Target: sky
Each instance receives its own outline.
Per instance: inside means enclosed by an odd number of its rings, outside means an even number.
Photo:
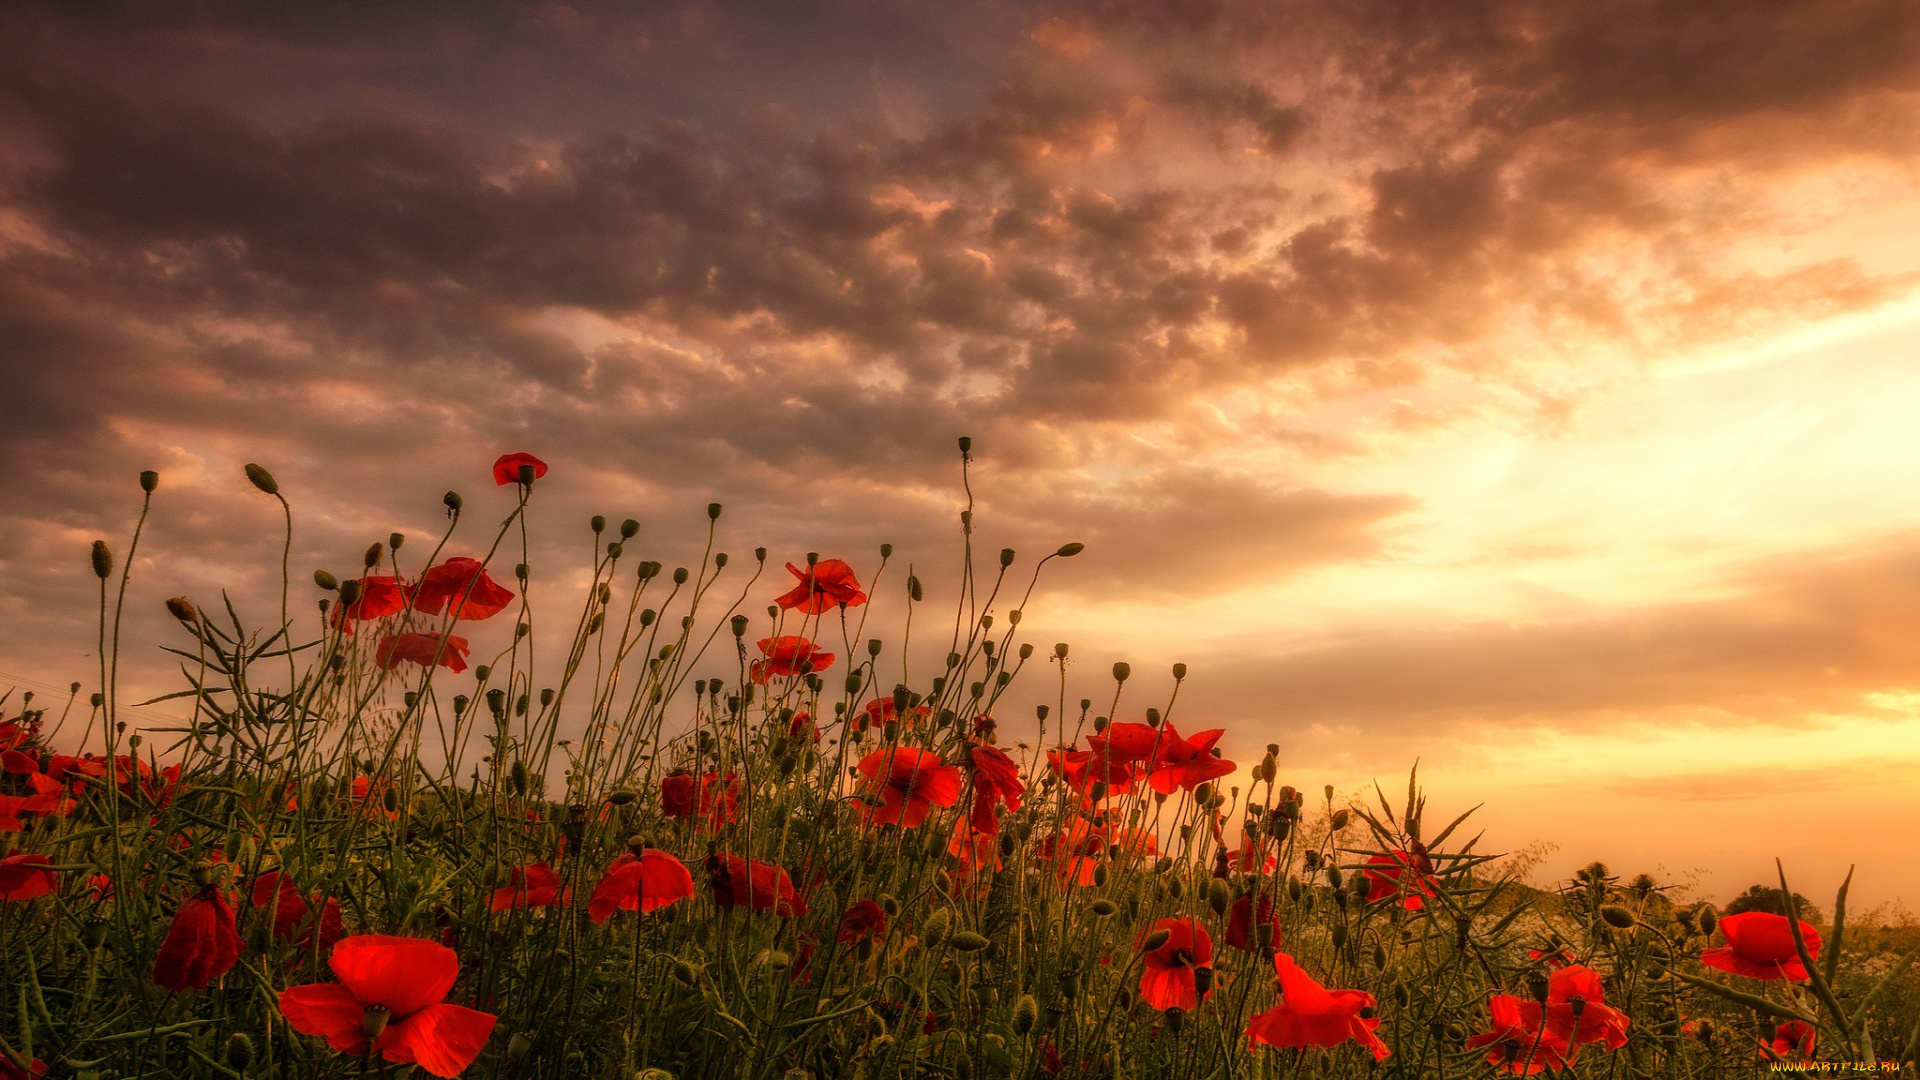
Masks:
[[[1542,885],[1595,858],[1724,900],[1786,863],[1796,889],[1824,903],[1854,863],[1853,906],[1920,901],[1920,396],[1920,9],[1899,0],[1405,0],[709,3],[25,3],[0,9],[0,461],[0,682],[41,693],[96,680],[94,538],[125,552],[143,468],[163,475],[130,590],[122,695],[167,690],[165,596],[230,597],[249,618],[278,618],[280,508],[243,482],[244,462],[265,463],[293,502],[295,599],[311,604],[310,569],[351,570],[366,544],[399,530],[424,547],[442,528],[441,492],[462,490],[478,525],[455,540],[465,554],[511,502],[487,468],[510,449],[548,460],[531,521],[536,596],[586,580],[589,514],[639,518],[644,558],[698,559],[715,500],[723,548],[770,548],[769,568],[816,550],[871,576],[882,541],[947,600],[958,565],[959,435],[974,439],[975,541],[1033,558],[1071,540],[1087,552],[1049,565],[1021,626],[1040,647],[1070,641],[1069,697],[1110,695],[1112,661],[1133,665],[1121,718],[1165,701],[1180,661],[1182,728],[1225,727],[1227,755],[1249,763],[1277,742],[1283,783],[1401,792],[1416,760],[1435,815],[1481,808],[1482,850],[1534,852]],[[901,576],[890,567],[872,625],[899,626]],[[1046,670],[1013,696],[1022,710],[1059,692]]]

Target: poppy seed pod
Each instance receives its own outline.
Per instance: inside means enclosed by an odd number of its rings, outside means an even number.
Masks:
[[[1113,666],[1112,671],[1112,675],[1116,682],[1124,683],[1130,677],[1130,665],[1125,662],[1116,662]]]
[[[1085,544],[1078,542],[1071,542],[1061,546],[1055,553],[1057,557],[1073,557],[1085,550]]]
[[[1010,567],[1015,558],[1015,549],[1007,548],[1000,551],[999,558],[999,563],[1002,568]]]
[[[535,465],[527,464],[520,464],[516,471],[516,480],[522,487],[530,487],[537,477]]]
[[[672,580],[676,586],[683,585],[687,582],[689,575],[688,569],[684,567],[678,567],[673,571]]]
[[[277,482],[270,472],[257,463],[247,463],[244,467],[245,474],[251,483],[262,492],[272,495],[279,495]]]
[[[402,546],[405,540],[404,534],[398,532],[394,532],[389,535],[388,544],[390,549],[397,552]]]
[[[443,503],[450,513],[456,514],[462,509],[463,499],[458,493],[450,490],[443,495]]]
[[[972,438],[963,436],[958,438],[958,447],[963,455],[969,454],[972,446]]]
[[[1331,928],[1330,939],[1332,944],[1335,949],[1343,948],[1348,940],[1348,932],[1346,926],[1342,923],[1337,923]]]
[[[110,576],[113,568],[113,556],[107,544],[101,540],[95,540],[91,549],[91,560],[93,569],[97,577],[103,580]]]
[[[747,617],[742,615],[737,615],[732,618],[730,625],[733,634],[737,639],[743,637],[748,625],[749,621]]]
[[[710,520],[716,520],[721,515],[722,509],[722,504],[715,502],[709,504],[707,508],[707,514]]]

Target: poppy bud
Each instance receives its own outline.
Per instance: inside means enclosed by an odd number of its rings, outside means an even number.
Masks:
[[[1373,963],[1376,969],[1384,970],[1387,965],[1387,955],[1383,945],[1376,943],[1373,950],[1372,957]]]
[[[1108,868],[1105,863],[1101,863],[1094,868],[1093,879],[1096,887],[1104,887],[1108,878]]]
[[[1348,932],[1345,924],[1337,923],[1331,928],[1331,941],[1335,949],[1344,947],[1348,939]]]
[[[1113,665],[1112,673],[1113,678],[1118,682],[1124,683],[1130,677],[1130,665],[1125,662],[1117,662]]]
[[[324,570],[316,570],[313,575],[316,585],[325,591],[332,591],[338,589],[339,583],[335,576]]]
[[[1624,906],[1615,904],[1602,905],[1599,913],[1602,919],[1609,925],[1619,929],[1630,929],[1635,925],[1637,920],[1632,912]]]
[[[110,576],[113,566],[113,559],[112,554],[106,543],[101,540],[95,540],[91,549],[91,558],[93,569],[97,577],[103,580]]]
[[[1333,888],[1338,889],[1342,886],[1343,880],[1340,868],[1336,865],[1329,863],[1326,873],[1329,883]]]
[[[1331,827],[1334,832],[1339,832],[1345,829],[1350,819],[1350,811],[1344,808],[1334,812],[1331,818]]]
[[[516,760],[510,770],[510,781],[515,794],[522,797],[526,795],[528,789],[529,779],[527,767],[523,761]]]
[[[1016,1034],[1026,1036],[1038,1022],[1038,1007],[1034,998],[1028,994],[1021,996],[1016,1004],[1013,1015],[1013,1026]]]
[[[463,499],[458,493],[450,490],[443,495],[443,503],[451,513],[457,514],[462,509]]]
[[[987,948],[991,943],[987,938],[973,931],[963,930],[953,935],[950,942],[953,948],[962,952],[975,952]]]
[[[1702,903],[1697,912],[1696,921],[1702,934],[1710,936],[1714,933],[1718,923],[1718,912],[1711,904]]]
[[[697,969],[691,964],[682,960],[676,962],[673,969],[673,976],[676,980],[689,987],[697,987],[699,979]]]
[[[1164,946],[1170,938],[1170,931],[1166,929],[1157,929],[1146,936],[1142,942],[1140,948],[1142,952],[1152,952]]]
[[[1079,542],[1070,542],[1060,547],[1055,554],[1060,557],[1072,557],[1084,551],[1085,545]]]
[[[1338,888],[1334,888],[1331,894],[1336,906],[1343,910],[1347,907],[1348,894],[1344,889]]]
[[[998,844],[1002,858],[1012,856],[1017,846],[1016,840],[1011,832],[1001,834]]]
[[[398,790],[389,785],[384,791],[382,801],[385,810],[389,813],[396,813],[401,805]]]
[[[165,603],[166,608],[177,620],[189,626],[197,625],[198,619],[197,613],[192,604],[183,598],[176,597],[168,599]]]
[[[1217,878],[1212,881],[1208,893],[1208,903],[1217,916],[1225,914],[1231,900],[1226,882]]]
[[[920,602],[923,598],[923,589],[920,580],[915,576],[909,576],[908,581],[908,590],[910,599],[915,602]]]
[[[1091,911],[1097,918],[1103,918],[1113,915],[1117,909],[1116,905],[1110,900],[1102,898],[1094,901],[1090,906]]]
[[[227,1065],[236,1072],[244,1074],[252,1062],[254,1053],[254,1047],[249,1037],[244,1033],[237,1032],[230,1036],[225,1045],[224,1055]]]
[[[272,495],[278,495],[278,485],[274,477],[263,467],[256,463],[247,463],[244,467],[245,474],[251,483],[258,489],[265,493]]]
[[[929,949],[937,948],[946,937],[951,917],[948,909],[943,908],[936,911],[926,919],[922,927],[921,941]]]
[[[675,585],[684,585],[687,581],[689,577],[689,572],[687,568],[683,567],[679,567],[674,570],[672,578]]]

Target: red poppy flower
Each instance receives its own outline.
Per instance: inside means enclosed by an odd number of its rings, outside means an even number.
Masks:
[[[858,606],[867,602],[867,596],[861,589],[849,565],[840,559],[826,559],[803,571],[789,562],[786,567],[800,582],[793,590],[777,598],[776,603],[783,609],[798,609],[807,615],[819,615],[836,606]]]
[[[155,984],[175,992],[202,989],[234,967],[242,950],[233,912],[226,897],[216,885],[208,884],[187,898],[177,910],[154,963],[152,977]]]
[[[1260,949],[1255,928],[1260,923],[1270,924],[1272,928],[1270,947],[1279,948],[1282,938],[1282,921],[1274,910],[1274,895],[1263,890],[1256,905],[1252,896],[1242,896],[1234,900],[1230,909],[1226,941],[1227,946],[1250,952]]]
[[[1546,1011],[1548,1032],[1571,1047],[1590,1042],[1605,1042],[1607,1050],[1616,1050],[1626,1042],[1630,1020],[1624,1013],[1607,1006],[1600,976],[1592,969],[1578,964],[1554,972],[1550,980]]]
[[[1197,989],[1195,970],[1210,967],[1212,952],[1211,938],[1197,920],[1168,918],[1156,921],[1152,929],[1169,931],[1167,942],[1143,955],[1144,970],[1139,985],[1140,998],[1152,1008],[1163,1011],[1172,1008],[1192,1011],[1202,998]]]
[[[14,901],[29,900],[54,893],[58,887],[57,873],[49,869],[52,860],[41,854],[24,854],[10,850],[6,857],[0,859],[0,901]]]
[[[1042,1073],[1050,1079],[1058,1077],[1063,1067],[1063,1062],[1053,1041],[1049,1038],[1045,1043],[1042,1052],[1040,1066]]]
[[[114,893],[112,878],[106,874],[94,874],[88,876],[87,883],[89,890],[88,896],[89,900],[97,903],[113,897]]]
[[[350,604],[337,604],[332,608],[331,621],[333,626],[349,634],[353,633],[353,623],[399,614],[405,610],[407,597],[405,582],[397,576],[367,576],[357,579],[361,589],[361,595]]]
[[[26,729],[17,721],[0,722],[0,750],[11,749],[21,744],[28,736]]]
[[[490,910],[496,913],[524,907],[543,907],[562,902],[560,877],[546,861],[513,868],[509,872],[509,884],[494,891],[490,903]]]
[[[1543,962],[1548,965],[1555,968],[1563,968],[1576,962],[1576,957],[1572,950],[1563,948],[1559,950],[1551,950],[1529,949],[1528,954],[1530,959]]]
[[[1764,912],[1748,912],[1723,917],[1718,924],[1729,945],[1705,950],[1700,955],[1701,962],[1716,969],[1761,980],[1804,980],[1809,977],[1794,947],[1791,928],[1785,916]],[[1812,924],[1801,920],[1799,926],[1810,956],[1818,960],[1821,940]]]
[[[885,913],[879,904],[870,899],[861,899],[850,905],[843,914],[838,931],[838,940],[841,944],[851,946],[860,941],[884,937],[887,931],[887,921]]]
[[[1159,729],[1142,723],[1118,722],[1109,724],[1103,732],[1088,737],[1088,742],[1094,754],[1103,755],[1111,762],[1123,763],[1152,762],[1161,747],[1162,737]]]
[[[1466,1044],[1471,1050],[1489,1046],[1486,1061],[1514,1075],[1532,1075],[1551,1069],[1557,1072],[1568,1067],[1566,1053],[1568,1046],[1563,1039],[1543,1029],[1541,1004],[1531,1001],[1523,1001],[1511,995],[1501,994],[1491,998],[1489,1004],[1492,1020],[1490,1029],[1469,1039]]]
[[[385,636],[376,649],[376,660],[382,667],[391,670],[402,661],[409,661],[425,667],[437,663],[455,673],[464,672],[467,668],[466,659],[470,651],[467,639],[456,636],[446,636],[444,649],[440,633],[409,633]]]
[[[1371,856],[1367,861],[1369,868],[1362,871],[1370,883],[1367,901],[1374,902],[1394,896],[1406,890],[1402,905],[1408,911],[1419,911],[1425,906],[1421,896],[1434,896],[1433,865],[1423,850],[1412,853],[1402,850]],[[1415,872],[1410,881],[1403,878],[1404,872],[1412,868]]]
[[[675,769],[662,779],[662,810],[666,817],[677,819],[689,819],[697,815],[705,819],[708,827],[715,830],[735,819],[739,785],[736,774],[709,773],[697,779],[684,769]]]
[[[884,801],[880,807],[862,807],[868,824],[898,823],[909,828],[921,825],[933,806],[950,807],[957,801],[962,788],[960,768],[945,764],[937,754],[909,747],[875,750],[859,763],[858,769],[867,779],[863,786],[869,792],[877,792]]]
[[[377,782],[366,776],[355,777],[350,786],[350,803],[355,809],[368,816],[379,815],[389,820],[397,820],[399,814],[397,809],[391,810],[386,808],[386,794],[391,786],[387,780],[381,779]]]
[[[506,609],[515,598],[515,593],[499,585],[488,576],[482,563],[467,557],[453,557],[425,572],[414,591],[415,608],[428,615],[437,616],[444,610],[450,610],[456,620],[486,620]]]
[[[1052,863],[1063,883],[1087,887],[1094,883],[1095,871],[1102,861],[1109,846],[1106,828],[1092,824],[1084,818],[1076,816],[1069,822],[1066,830],[1047,837],[1036,846],[1036,860],[1043,864]]]
[[[1170,720],[1164,723],[1158,755],[1148,780],[1153,789],[1164,794],[1171,794],[1177,790],[1191,791],[1200,783],[1231,774],[1237,766],[1234,761],[1215,756],[1212,752],[1214,745],[1224,733],[1224,729],[1213,729],[1200,732],[1190,738],[1181,739]]]
[[[26,775],[39,773],[39,763],[36,751],[21,751],[9,749],[0,752],[0,771],[16,775]]]
[[[593,891],[589,901],[589,916],[596,925],[603,923],[618,910],[630,910],[646,914],[694,894],[692,875],[686,866],[669,853],[649,847],[639,857],[628,851],[618,857]]]
[[[36,1058],[29,1061],[30,1071],[24,1071],[17,1066],[4,1054],[0,1054],[0,1080],[29,1080],[44,1075],[48,1067],[44,1061]]]
[[[546,463],[528,453],[518,452],[504,455],[497,459],[493,468],[493,473],[497,486],[505,486],[519,482],[520,469],[524,466],[531,466],[533,470],[533,477],[537,479],[545,475],[548,470]]]
[[[364,934],[340,941],[329,958],[329,965],[340,983],[293,986],[280,993],[279,1008],[292,1028],[305,1034],[325,1037],[332,1050],[354,1057],[375,1051],[394,1064],[417,1063],[426,1073],[445,1078],[455,1077],[477,1058],[496,1022],[495,1016],[443,1001],[459,975],[457,953],[438,943],[424,939]]]
[[[1003,804],[1010,811],[1020,810],[1025,789],[1018,766],[1008,755],[993,746],[975,745],[968,753],[973,772],[974,799],[971,816],[976,831],[996,836],[999,831],[998,807]]]
[[[817,939],[809,934],[801,933],[797,939],[798,944],[793,956],[789,971],[790,978],[795,982],[801,984],[810,984],[812,980],[811,961],[817,946]]]
[[[1351,1039],[1368,1046],[1377,1062],[1390,1056],[1390,1049],[1374,1034],[1380,1019],[1359,1017],[1358,1012],[1376,1006],[1373,995],[1354,989],[1329,990],[1297,966],[1290,954],[1275,953],[1274,961],[1283,1000],[1273,1008],[1252,1018],[1247,1030],[1251,1045],[1263,1044],[1291,1047],[1333,1047]]]
[[[1792,1056],[1811,1058],[1815,1047],[1816,1029],[1803,1021],[1791,1020],[1778,1025],[1771,1040],[1771,1048],[1775,1056],[1784,1058]]]
[[[781,918],[806,915],[808,908],[784,869],[748,860],[735,855],[716,853],[708,856],[704,863],[716,904],[726,909],[743,903],[754,910],[771,910]]]
[[[863,713],[864,717],[863,730],[867,727],[882,727],[886,722],[898,719],[895,704],[890,695],[872,700],[864,708]],[[931,707],[924,704],[913,707],[903,723],[906,728],[916,728],[919,722],[931,715]]]
[[[251,901],[256,908],[273,907],[273,937],[277,940],[296,940],[296,948],[303,952],[311,951],[317,943],[322,950],[329,949],[345,935],[339,902],[330,897],[325,899],[317,925],[309,925],[313,910],[289,877],[278,871],[271,871],[256,878]]]
[[[751,662],[750,675],[755,682],[764,684],[774,677],[787,677],[824,671],[833,664],[837,654],[820,650],[809,640],[801,636],[788,635],[775,638],[761,639],[756,645],[767,659]]]
[[[1132,791],[1134,772],[1127,763],[1108,759],[1090,750],[1076,750],[1068,749],[1047,751],[1048,765],[1067,785],[1084,799],[1089,796],[1091,786],[1096,783],[1108,784],[1108,795],[1121,795]]]
[[[789,737],[797,738],[804,736],[814,743],[818,743],[822,738],[822,733],[813,723],[808,712],[799,712],[789,721],[788,732]]]
[[[955,830],[947,849],[948,853],[958,861],[961,878],[969,878],[982,869],[998,871],[1002,865],[997,841],[995,835],[976,831],[970,816],[961,816],[956,821]]]

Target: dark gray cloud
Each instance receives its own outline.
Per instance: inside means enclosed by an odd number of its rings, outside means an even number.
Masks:
[[[1765,273],[1719,266],[1711,255],[1772,225],[1765,183],[1846,154],[1910,163],[1917,15],[1898,3],[1309,5],[1145,3],[948,10],[850,1],[768,11],[728,5],[498,4],[386,8],[18,4],[0,19],[0,358],[15,415],[0,444],[16,468],[0,528],[8,608],[74,643],[88,581],[48,571],[127,518],[124,479],[160,466],[177,501],[153,536],[156,577],[259,599],[265,575],[238,568],[272,547],[273,510],[233,484],[241,461],[268,460],[301,498],[302,560],[333,562],[395,526],[428,533],[441,489],[481,487],[493,454],[526,447],[555,461],[550,522],[605,512],[693,522],[706,499],[801,548],[887,539],[933,551],[952,522],[952,438],[978,436],[995,484],[986,504],[1023,549],[1091,541],[1077,589],[1129,584],[1146,595],[1210,590],[1378,552],[1378,527],[1418,497],[1315,490],[1209,463],[1223,446],[1314,456],[1358,452],[1341,435],[1204,419],[1213,399],[1305,373],[1325,374],[1323,394],[1415,384],[1444,369],[1527,386],[1525,372],[1485,354],[1491,332],[1518,319],[1647,349],[1863,306],[1908,286],[1840,261]],[[1321,707],[1380,711],[1405,695],[1318,683]],[[1503,646],[1483,627],[1488,652],[1546,650],[1520,666],[1582,662],[1581,641]],[[1451,663],[1407,645],[1399,678],[1416,684]],[[578,538],[556,525],[535,546],[572,566]],[[1765,656],[1804,644],[1759,626],[1746,646]],[[886,119],[876,74],[923,114]],[[1718,177],[1709,200],[1677,188],[1705,171]],[[698,527],[662,529],[666,551],[689,546]]]

